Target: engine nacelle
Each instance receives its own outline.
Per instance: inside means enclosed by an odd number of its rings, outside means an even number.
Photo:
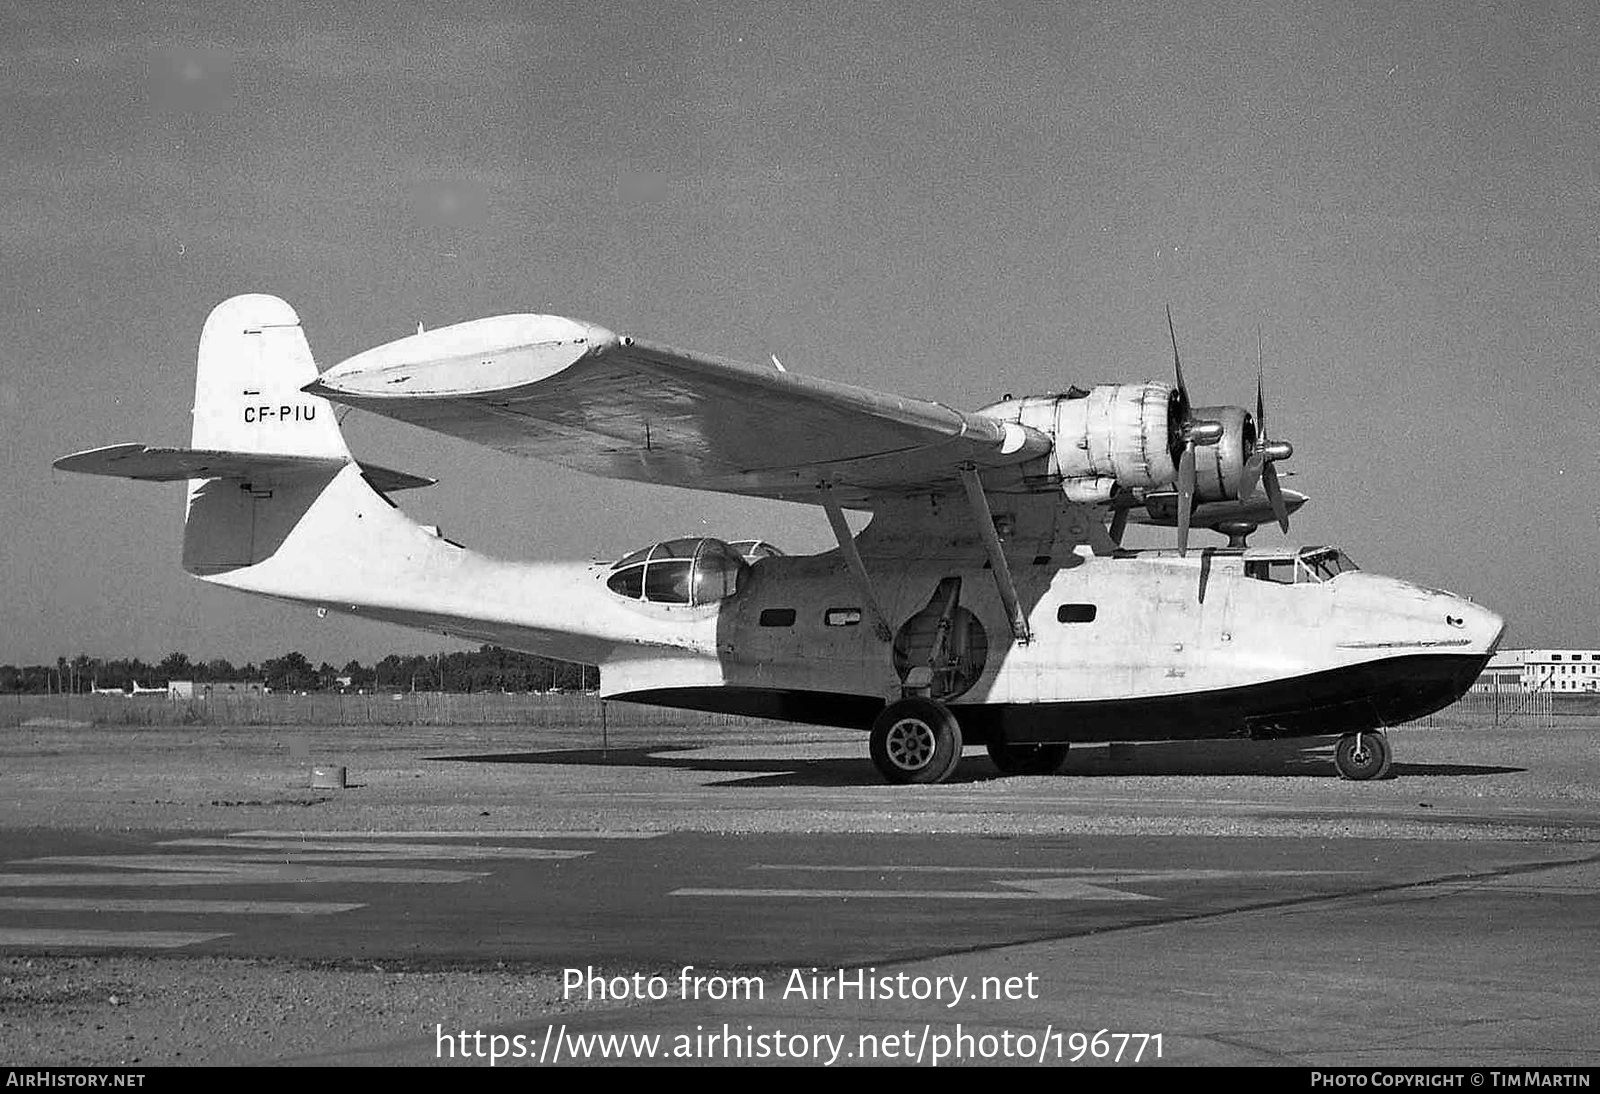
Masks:
[[[1170,490],[1177,480],[1177,456],[1182,452],[1180,398],[1174,385],[1153,381],[1144,383],[1098,385],[1090,390],[1006,400],[979,411],[985,416],[1034,428],[1052,439],[1052,451],[1024,470],[1032,483],[1061,489],[1071,501],[1105,501],[1111,484],[1127,491]],[[1214,443],[1196,444],[1196,501],[1215,501],[1235,498],[1243,465],[1256,441],[1252,417],[1241,407],[1192,408],[1189,420],[1218,422],[1222,436]]]

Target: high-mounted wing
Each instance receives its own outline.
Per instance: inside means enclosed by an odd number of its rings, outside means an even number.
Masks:
[[[469,322],[407,337],[352,357],[326,371],[304,391],[505,451],[608,477],[794,501],[817,501],[824,486],[842,506],[866,506],[874,499],[945,487],[959,489],[962,466],[975,466],[992,488],[1020,478],[1019,465],[1049,451],[1051,440],[1035,429],[919,400],[753,366],[621,336],[596,326],[550,315],[509,315]]]

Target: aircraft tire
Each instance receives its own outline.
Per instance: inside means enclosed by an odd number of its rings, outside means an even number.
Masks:
[[[963,743],[959,723],[946,706],[928,699],[909,698],[890,703],[875,720],[871,731],[870,752],[874,764],[886,780],[893,784],[930,784],[942,782],[954,772],[961,758]]]
[[[1342,736],[1336,745],[1334,754],[1335,764],[1341,777],[1349,780],[1360,781],[1385,778],[1391,773],[1392,751],[1385,733],[1378,731],[1363,731]]]
[[[986,746],[989,756],[1001,773],[1007,775],[1050,775],[1059,770],[1068,755],[1069,745],[1065,743],[1027,744],[1006,744],[991,742]]]

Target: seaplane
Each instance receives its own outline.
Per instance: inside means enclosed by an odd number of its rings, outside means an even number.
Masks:
[[[1334,737],[1334,768],[1352,781],[1388,776],[1393,754],[1385,730],[1447,706],[1468,689],[1499,644],[1504,620],[1466,598],[1363,571],[1338,547],[1251,548],[1247,537],[1268,520],[1285,530],[1307,496],[1281,486],[1275,465],[1293,456],[1289,441],[1268,438],[1259,356],[1256,408],[1194,405],[1185,382],[1169,310],[1173,379],[1102,383],[1004,400],[973,411],[693,352],[559,316],[513,313],[419,331],[319,371],[294,308],[276,297],[252,293],[224,301],[207,318],[199,342],[191,444],[177,448],[124,443],[60,457],[57,469],[188,485],[182,567],[215,586],[601,667],[603,698],[865,730],[875,768],[891,784],[937,784],[956,772],[966,745],[981,746],[1004,775],[1055,774],[1074,743]],[[391,496],[435,481],[355,459],[342,437],[334,402],[502,451],[609,478],[811,504],[832,530],[835,546],[815,555],[787,555],[761,538],[670,537],[612,560],[518,560],[489,557],[407,517]],[[1121,544],[1130,521],[1175,529],[1173,548],[1130,550]],[[1226,536],[1228,543],[1190,548],[1195,528]],[[845,514],[866,511],[871,521],[854,533]]]

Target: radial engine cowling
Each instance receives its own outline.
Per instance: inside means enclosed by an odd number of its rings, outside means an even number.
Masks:
[[[1236,499],[1244,463],[1256,445],[1256,429],[1253,419],[1243,408],[1229,406],[1195,407],[1192,413],[1195,418],[1219,422],[1223,427],[1221,439],[1214,444],[1198,446],[1196,450],[1196,497],[1200,502]]]
[[[998,403],[981,411],[985,416],[1029,426],[1051,436],[1053,449],[1029,475],[1033,482],[1060,487],[1074,501],[1105,501],[1113,485],[1124,490],[1156,491],[1173,488],[1178,476],[1177,463],[1183,448],[1180,396],[1172,384],[1153,382],[1098,385],[1086,393],[1077,388],[1065,395],[1032,396]],[[1218,423],[1221,440],[1196,445],[1196,501],[1226,500],[1236,497],[1242,467],[1255,443],[1255,426],[1249,414],[1240,407],[1191,408],[1189,419]]]

